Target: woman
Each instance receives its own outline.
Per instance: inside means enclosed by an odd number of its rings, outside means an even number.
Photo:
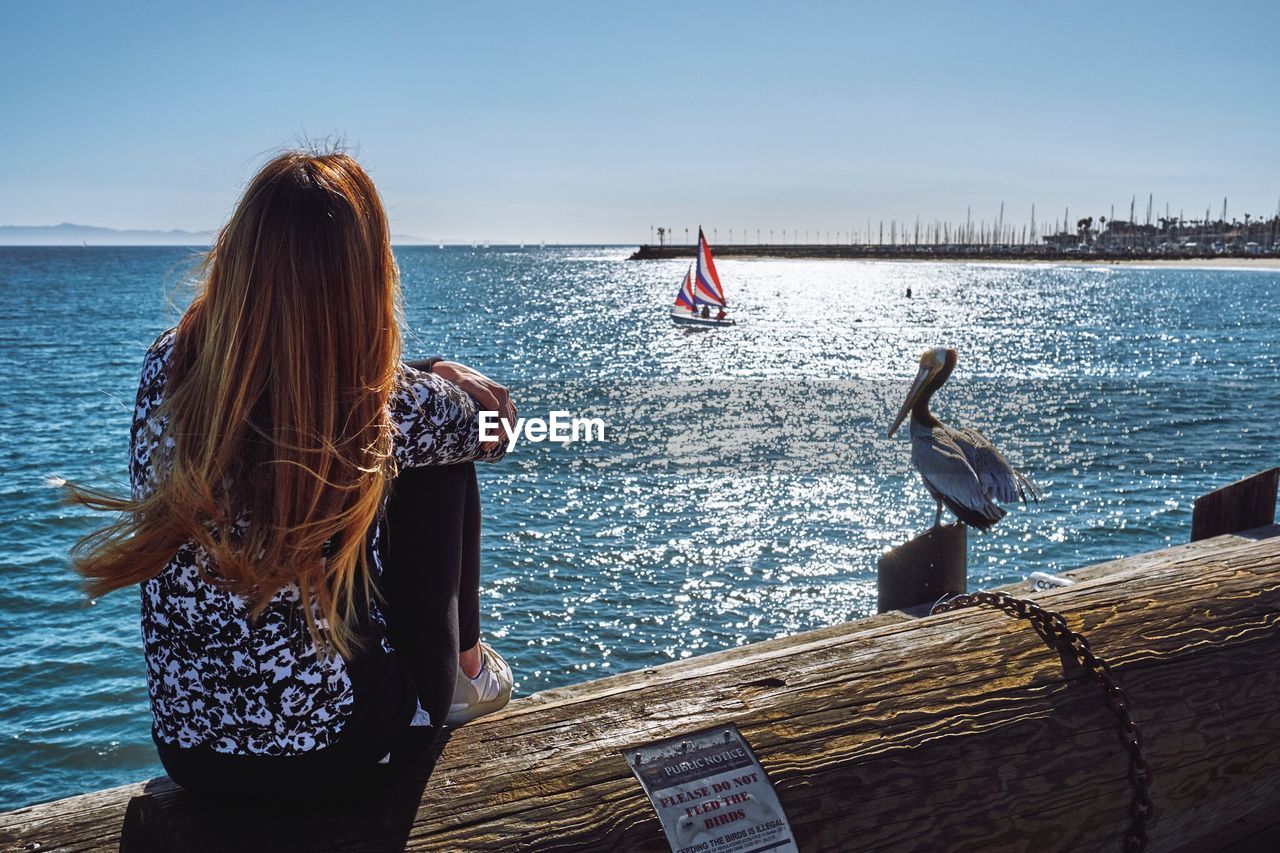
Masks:
[[[92,507],[122,512],[119,521],[81,540],[73,555],[93,595],[141,583],[143,630],[155,742],[169,776],[188,788],[224,794],[311,795],[323,786],[339,792],[411,760],[445,724],[455,725],[503,706],[511,694],[511,670],[478,636],[479,504],[473,461],[500,459],[505,446],[478,442],[478,410],[516,416],[505,389],[464,366],[438,360],[402,365],[398,327],[399,285],[385,214],[373,182],[354,160],[343,155],[290,152],[273,159],[255,176],[205,260],[202,287],[176,328],[160,336],[145,356],[131,435],[130,501],[75,487],[72,497]]]

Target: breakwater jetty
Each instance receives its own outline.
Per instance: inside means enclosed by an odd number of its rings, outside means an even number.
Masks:
[[[996,221],[954,223],[921,221],[879,223],[878,238],[870,220],[865,231],[838,231],[814,232],[817,239],[798,243],[787,243],[788,232],[798,239],[800,230],[782,231],[783,241],[775,244],[772,231],[755,230],[757,241],[735,243],[731,229],[727,243],[719,243],[717,230],[711,231],[717,257],[785,258],[988,260],[1018,259],[1035,260],[1133,260],[1280,257],[1280,209],[1269,219],[1245,215],[1243,220],[1228,218],[1225,198],[1221,218],[1212,219],[1207,209],[1202,220],[1187,220],[1180,215],[1154,216],[1153,201],[1149,198],[1145,223],[1137,222],[1134,197],[1128,220],[1117,220],[1112,207],[1111,215],[1076,219],[1073,230],[1068,210],[1048,234],[1037,230],[1034,206],[1030,223],[1019,226],[1005,221],[1003,203]],[[657,228],[658,244],[644,244],[631,256],[633,260],[692,257],[695,253],[695,243],[675,244],[676,228]],[[751,233],[750,228],[737,232],[745,237]],[[771,236],[767,242],[760,238],[763,232]]]
[[[0,814],[0,850],[157,850],[664,849],[663,831],[627,760],[632,749],[644,744],[731,722],[751,746],[769,777],[800,849],[1119,849],[1266,849],[1280,837],[1280,743],[1268,723],[1280,710],[1280,526],[1258,520],[1274,518],[1278,471],[1273,470],[1198,499],[1190,543],[1064,573],[1065,585],[1033,592],[1026,583],[996,589],[1062,620],[1038,620],[985,606],[933,614],[915,607],[529,696],[450,734],[408,779],[376,798],[298,815],[270,806],[240,807],[192,797],[163,778]],[[1105,681],[1044,634],[1060,625],[1088,641],[1089,654],[1106,659]],[[1119,707],[1131,722],[1118,728]]]
[[[1264,251],[1247,248],[1215,250],[1197,247],[1161,250],[1119,246],[1081,248],[1077,246],[1017,244],[1002,246],[998,245],[872,244],[859,245],[837,244],[717,244],[714,248],[716,258],[784,259],[909,260],[926,261],[930,260],[997,261],[1021,260],[1036,261],[1126,261],[1191,260],[1233,258],[1244,260],[1280,257],[1280,249]],[[696,245],[659,245],[643,244],[630,256],[630,260],[691,259],[696,256]]]

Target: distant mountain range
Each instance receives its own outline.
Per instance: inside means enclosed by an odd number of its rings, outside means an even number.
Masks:
[[[214,235],[213,231],[192,232],[176,229],[168,231],[150,230],[123,230],[68,223],[52,226],[31,226],[9,225],[0,226],[0,245],[80,245],[85,244],[101,246],[140,245],[173,245],[196,246],[208,245]]]
[[[121,230],[95,226],[63,223],[51,226],[0,225],[0,245],[15,246],[63,246],[80,245],[101,246],[154,245],[183,246],[208,246],[217,232],[211,230],[193,232],[177,229],[167,231],[153,230]],[[398,245],[418,245],[432,242],[412,235],[393,235],[392,242]]]

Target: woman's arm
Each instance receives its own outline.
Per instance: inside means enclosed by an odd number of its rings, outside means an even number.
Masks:
[[[505,388],[477,372],[459,364],[434,359],[402,366],[400,380],[391,397],[390,407],[394,436],[394,451],[398,465],[404,467],[450,464],[476,460],[492,461],[502,457],[506,450],[506,440],[481,443],[479,439],[479,411],[498,411],[500,416],[514,419],[515,409]],[[430,373],[420,367],[432,366]]]
[[[154,491],[156,483],[155,468],[172,445],[172,438],[164,435],[166,422],[156,414],[164,398],[167,367],[175,343],[175,329],[170,329],[163,333],[151,344],[144,358],[130,431],[129,454],[129,468],[131,493],[134,500],[143,499]]]
[[[513,425],[516,417],[516,409],[505,387],[467,366],[453,362],[441,360],[432,360],[431,372],[457,386],[475,401],[481,410],[497,412],[499,417]]]

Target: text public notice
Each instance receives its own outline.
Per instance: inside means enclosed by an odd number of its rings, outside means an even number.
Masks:
[[[735,726],[729,724],[625,750],[624,755],[655,808],[673,853],[798,853],[791,829],[773,788],[759,762]]]

